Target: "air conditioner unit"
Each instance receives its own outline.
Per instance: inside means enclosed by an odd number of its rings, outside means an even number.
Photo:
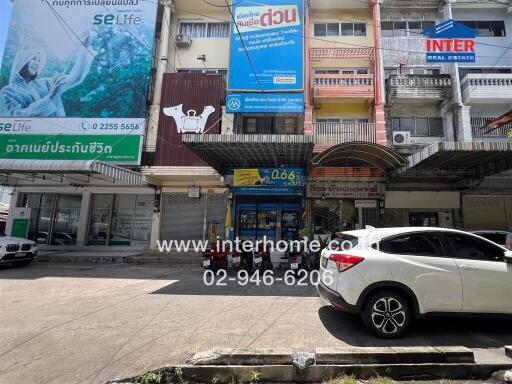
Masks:
[[[192,41],[191,37],[189,35],[181,34],[177,34],[175,38],[175,42],[178,47],[188,47],[191,45]]]
[[[404,145],[411,144],[411,133],[407,131],[396,131],[394,132],[393,133],[393,145]]]

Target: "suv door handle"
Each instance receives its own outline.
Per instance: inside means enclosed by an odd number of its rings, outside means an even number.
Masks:
[[[466,271],[476,271],[480,270],[476,267],[471,265],[462,264],[461,266],[460,264],[460,268]]]

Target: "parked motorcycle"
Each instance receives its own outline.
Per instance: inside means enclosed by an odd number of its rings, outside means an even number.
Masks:
[[[258,249],[255,255],[255,264],[257,264],[257,267],[262,273],[268,270],[273,270],[273,264],[271,260],[270,251],[263,246],[263,244],[259,244]]]
[[[209,269],[215,272],[220,269],[227,270],[228,264],[228,255],[226,251],[222,247],[222,243],[212,242],[210,248],[206,250],[203,254],[203,266],[205,269]]]

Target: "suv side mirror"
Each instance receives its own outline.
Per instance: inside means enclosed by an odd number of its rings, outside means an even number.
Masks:
[[[512,263],[512,251],[505,251],[504,254],[504,261],[508,263]]]

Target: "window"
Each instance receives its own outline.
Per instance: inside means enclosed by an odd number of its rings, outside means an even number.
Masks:
[[[340,32],[340,28],[339,23],[327,23],[327,36],[339,36]]]
[[[503,261],[504,251],[500,248],[475,237],[460,234],[447,234],[446,237],[450,244],[453,250],[454,257],[462,259],[495,261]]]
[[[350,68],[342,68],[338,69],[314,69],[314,73],[317,74],[368,74],[368,69],[366,68],[358,68],[354,69]]]
[[[314,37],[333,36],[366,36],[366,23],[356,23],[334,22],[314,22]]]
[[[438,212],[418,212],[416,213],[409,213],[409,222],[410,226],[415,226],[420,227],[418,226],[429,227],[438,227]]]
[[[416,75],[439,75],[441,71],[440,72],[440,68],[424,67],[404,67],[400,68],[392,67],[386,67],[384,70],[386,80],[392,74],[396,74],[407,75],[411,74]]]
[[[381,21],[381,29],[382,37],[422,37],[421,32],[426,29],[431,28],[436,23],[433,21]]]
[[[492,68],[488,67],[490,68],[460,68],[459,71],[459,75],[462,80],[466,75],[471,74],[508,74],[512,73],[512,69],[510,68]]]
[[[465,25],[470,28],[477,30],[478,34],[478,37],[505,37],[506,35],[505,26],[504,21],[460,21]]]
[[[481,233],[475,232],[476,235],[480,236],[500,245],[505,245],[506,243],[507,233],[505,232],[485,232]]]
[[[229,36],[230,23],[217,23],[195,22],[180,22],[180,34],[188,35],[192,38],[228,38]]]
[[[444,254],[441,239],[439,235],[435,233],[415,233],[411,234],[402,235],[383,240],[381,250],[386,253],[419,256],[444,257]]]
[[[327,36],[327,28],[326,23],[315,23],[314,26],[314,36],[319,36],[319,37],[323,36]]]
[[[399,131],[406,131],[411,132],[411,136],[426,137],[439,137],[444,135],[443,130],[443,125],[442,118],[436,118],[428,117],[424,118],[414,117],[404,117],[400,118],[391,118],[390,123],[392,132]]]

